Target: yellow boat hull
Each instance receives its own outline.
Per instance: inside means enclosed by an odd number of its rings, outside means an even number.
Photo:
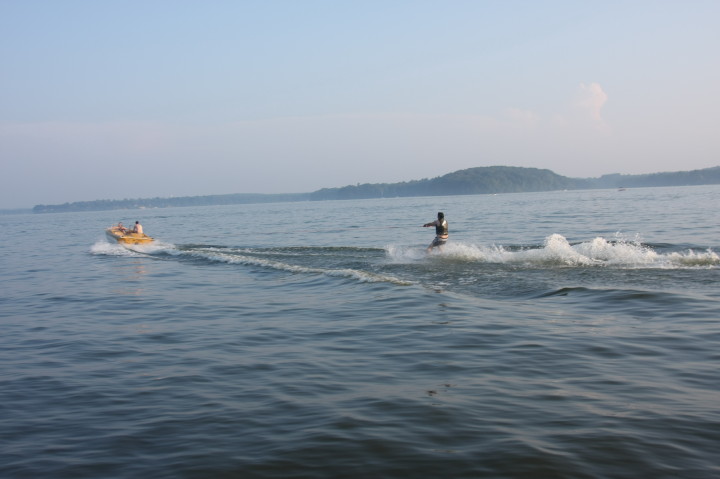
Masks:
[[[106,230],[106,234],[108,238],[114,240],[118,243],[123,244],[147,244],[152,242],[155,240],[153,238],[144,234],[133,233],[128,231],[129,232],[124,232],[117,227],[111,227]]]

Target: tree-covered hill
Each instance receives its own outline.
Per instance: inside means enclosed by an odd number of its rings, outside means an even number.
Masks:
[[[368,184],[322,189],[310,194],[311,200],[352,199],[388,197],[485,194],[500,193],[546,191],[565,189],[574,189],[579,187],[576,180],[558,175],[549,170],[543,169],[499,166],[479,167],[456,171],[437,178],[387,184]]]

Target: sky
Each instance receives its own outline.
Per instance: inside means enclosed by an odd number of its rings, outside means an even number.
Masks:
[[[720,28],[720,0],[588,1],[527,0],[0,0],[0,210],[79,201],[240,193],[296,193],[360,183],[388,183],[437,177],[464,168],[499,165],[542,168],[569,177],[595,177],[610,173],[639,174],[720,166]]]

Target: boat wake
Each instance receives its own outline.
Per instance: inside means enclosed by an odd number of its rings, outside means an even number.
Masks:
[[[91,246],[91,253],[96,255],[146,257],[158,259],[173,259],[190,263],[240,265],[296,274],[315,275],[344,278],[367,283],[388,283],[405,286],[409,285],[451,283],[457,280],[475,282],[489,274],[483,268],[522,270],[578,268],[603,268],[611,270],[674,269],[715,268],[720,266],[720,256],[711,250],[697,251],[670,245],[650,245],[622,239],[609,240],[600,237],[572,244],[562,235],[552,234],[541,245],[519,246],[484,246],[460,242],[451,242],[441,251],[426,252],[425,247],[390,245],[383,248],[335,247],[287,247],[249,248],[212,245],[180,245],[158,242],[146,245],[121,245],[100,241]]]
[[[292,273],[310,274],[349,278],[362,282],[385,282],[403,286],[416,284],[387,274],[372,271],[372,264],[379,263],[370,259],[371,257],[380,258],[384,257],[384,250],[375,248],[318,247],[262,248],[239,248],[196,245],[176,246],[172,244],[156,242],[150,245],[140,245],[124,246],[102,242],[98,242],[91,247],[91,254],[114,256],[134,256],[173,257],[183,260],[205,263],[220,263],[259,267]]]
[[[551,266],[568,267],[602,266],[621,268],[669,268],[714,267],[720,265],[720,255],[709,249],[698,251],[691,249],[680,251],[672,251],[672,245],[663,245],[659,248],[633,240],[618,239],[610,240],[600,237],[587,241],[572,244],[560,234],[553,234],[545,239],[543,245],[521,246],[484,246],[460,242],[449,242],[441,252],[433,251],[430,255],[426,255],[424,250],[392,245],[387,247],[387,255],[394,263],[414,262],[440,258],[444,261],[457,262],[476,262],[545,267]],[[658,253],[658,249],[666,249],[671,251]]]

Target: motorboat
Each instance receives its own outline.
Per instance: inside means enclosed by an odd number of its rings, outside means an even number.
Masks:
[[[113,226],[106,229],[106,234],[109,239],[114,240],[118,243],[123,244],[148,244],[154,242],[153,238],[142,233],[135,233],[121,226]]]

